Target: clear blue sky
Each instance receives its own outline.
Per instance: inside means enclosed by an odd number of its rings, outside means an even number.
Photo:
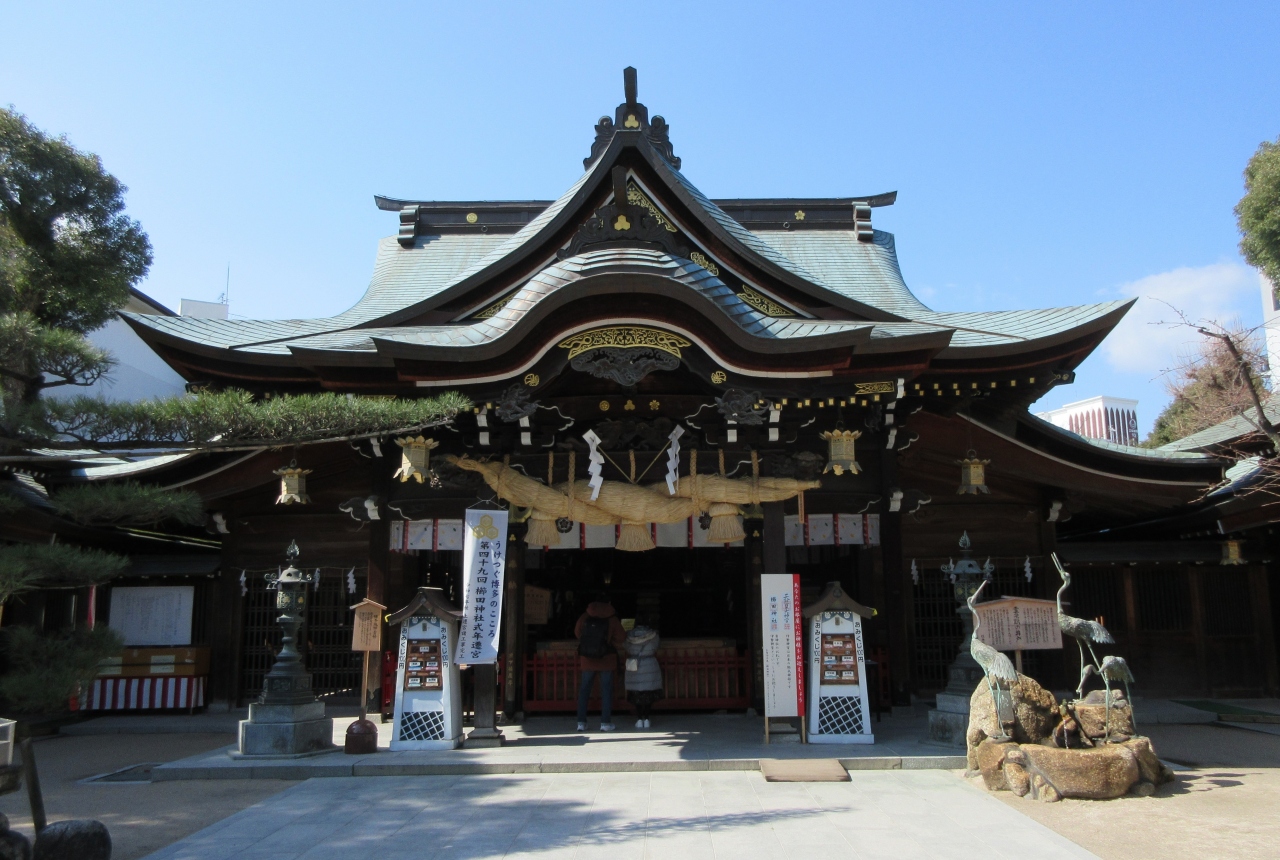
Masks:
[[[998,309],[1085,303],[1126,295],[1165,295],[1197,314],[1260,318],[1258,281],[1240,262],[1232,208],[1242,193],[1241,170],[1260,141],[1280,136],[1280,3],[962,4],[809,3],[217,3],[3,2],[0,100],[92,152],[130,187],[129,208],[153,238],[156,260],[143,289],[167,304],[218,297],[230,262],[232,313],[246,318],[329,315],[354,303],[369,279],[376,239],[396,232],[396,216],[374,209],[372,194],[440,199],[555,198],[579,175],[596,119],[621,101],[621,67],[638,67],[641,100],[668,119],[685,174],[711,196],[835,196],[899,190],[898,205],[876,211],[876,226],[895,232],[906,280],[926,302],[939,309]],[[1183,337],[1145,324],[1164,313],[1155,305],[1084,365],[1077,384],[1051,392],[1042,407],[1101,393],[1138,397],[1144,430],[1164,402],[1156,372],[1172,363]]]

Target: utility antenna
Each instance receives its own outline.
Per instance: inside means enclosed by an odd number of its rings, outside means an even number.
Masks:
[[[224,291],[220,298],[220,303],[229,305],[229,292],[230,270],[230,263],[228,262],[226,274],[226,281]]]

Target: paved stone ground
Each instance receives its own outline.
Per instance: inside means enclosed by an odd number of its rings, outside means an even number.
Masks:
[[[113,860],[135,860],[239,811],[296,783],[278,780],[209,782],[205,781],[147,784],[83,783],[79,780],[146,762],[174,760],[222,746],[235,739],[227,734],[181,734],[167,735],[57,736],[38,739],[33,743],[48,817],[52,821],[73,818],[95,818],[107,824],[113,838]],[[33,832],[26,794],[24,790],[0,797],[0,811],[9,817],[12,825],[31,838]]]
[[[876,743],[831,745],[788,743],[763,745],[763,718],[741,714],[681,714],[657,716],[650,730],[636,730],[633,723],[619,721],[617,732],[601,733],[597,717],[588,720],[589,732],[577,733],[573,716],[532,716],[522,724],[502,727],[508,743],[501,748],[434,751],[388,751],[392,724],[380,724],[380,752],[364,756],[349,756],[339,751],[296,760],[262,761],[232,759],[225,749],[209,752],[157,768],[154,780],[289,778],[422,775],[477,773],[543,773],[579,770],[673,770],[756,769],[759,758],[838,758],[852,767],[903,768],[963,767],[964,751],[920,742],[927,733],[927,711],[922,708],[911,714],[884,717],[873,723]],[[334,742],[340,745],[351,717],[334,718]]]
[[[353,857],[412,857],[419,860],[487,860],[491,858],[557,860],[576,858],[691,860],[767,860],[804,855],[905,860],[1024,860],[1080,860],[1095,856],[946,771],[875,771],[854,773],[849,783],[767,783],[759,772],[577,774],[435,777],[337,778],[309,780],[153,855],[147,860],[348,860]]]

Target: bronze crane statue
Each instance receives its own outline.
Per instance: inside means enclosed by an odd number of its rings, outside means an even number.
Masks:
[[[995,720],[1001,731],[1001,735],[992,740],[1008,740],[1008,735],[1003,733],[1003,725],[1000,715],[1000,704],[997,692],[1000,688],[1000,682],[1005,682],[1011,686],[1019,681],[1017,673],[1009,658],[978,638],[977,632],[981,623],[975,605],[978,596],[987,583],[985,579],[968,599],[967,603],[973,618],[973,633],[970,640],[970,653],[982,669],[992,698]]]
[[[1084,649],[1087,644],[1095,666],[1101,666],[1093,647],[1094,644],[1113,644],[1115,640],[1105,627],[1099,623],[1066,615],[1062,609],[1062,598],[1065,591],[1070,587],[1071,579],[1069,574],[1060,563],[1055,553],[1051,553],[1051,557],[1058,571],[1063,584],[1056,594],[1057,606],[1057,619],[1062,632],[1076,640],[1080,654],[1081,671],[1079,684],[1077,688],[1077,695],[1082,697],[1084,684],[1086,679]]]
[[[1110,742],[1110,732],[1111,682],[1123,682],[1129,704],[1132,722],[1132,714],[1133,704],[1129,686],[1135,679],[1127,663],[1123,658],[1113,655],[1103,657],[1099,671],[1106,688],[1106,696],[1105,700],[1106,708],[1105,737],[1106,742]],[[1133,726],[1136,732],[1136,721]]]

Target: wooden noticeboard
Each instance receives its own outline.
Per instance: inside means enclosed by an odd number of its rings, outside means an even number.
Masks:
[[[381,650],[382,616],[385,607],[367,598],[353,607],[354,613],[352,651],[375,652]]]
[[[1001,598],[976,605],[980,622],[977,633],[979,640],[1000,651],[1046,650],[1062,648],[1062,633],[1057,621],[1055,601],[1020,597],[1001,596]]]

